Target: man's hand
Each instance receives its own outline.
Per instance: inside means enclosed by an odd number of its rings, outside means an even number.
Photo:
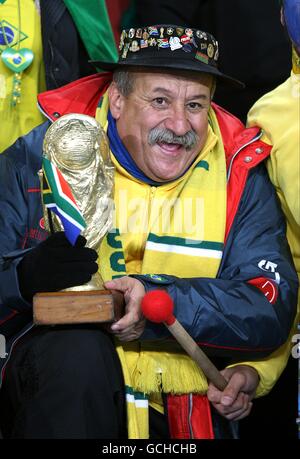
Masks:
[[[237,366],[220,371],[228,382],[228,384],[223,392],[219,390],[210,382],[207,394],[209,400],[218,412],[227,419],[237,421],[249,415],[252,407],[252,400],[255,394],[256,389],[259,383],[259,377],[257,371],[252,367],[245,365],[237,365]]]
[[[36,247],[27,252],[17,267],[19,286],[21,294],[26,300],[31,301],[34,294],[38,292],[55,291],[87,283],[98,269],[97,260],[97,254],[95,250],[85,247],[86,240],[83,236],[79,236],[74,247],[72,246],[65,236],[65,232],[56,232]]]
[[[125,305],[125,315],[111,326],[110,332],[117,336],[122,341],[131,341],[139,338],[144,331],[145,323],[145,319],[141,311],[141,301],[146,292],[143,285],[138,279],[125,276],[120,278],[115,279],[104,284],[107,289],[117,290],[124,293]]]

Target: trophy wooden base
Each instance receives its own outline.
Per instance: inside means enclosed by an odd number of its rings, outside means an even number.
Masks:
[[[120,318],[123,314],[124,296],[119,292],[107,290],[96,290],[92,291],[84,291],[48,292],[36,294],[33,298],[33,320],[36,325],[49,325],[87,323],[96,323],[111,322]]]

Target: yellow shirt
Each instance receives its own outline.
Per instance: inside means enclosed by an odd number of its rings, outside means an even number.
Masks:
[[[263,140],[273,146],[267,165],[270,178],[276,189],[282,208],[287,220],[287,235],[297,272],[300,280],[300,75],[292,72],[290,77],[281,85],[261,98],[252,108],[248,115],[248,126],[259,125],[264,131]],[[300,299],[298,295],[298,314],[289,338],[286,343],[269,357],[259,362],[246,362],[251,366],[255,367],[261,378],[257,395],[265,395],[273,386],[285,367],[291,351],[293,334],[297,333],[296,325],[299,320]]]
[[[31,64],[21,73],[21,91],[20,102],[15,106],[11,106],[14,72],[8,68],[0,58],[0,153],[14,142],[19,137],[26,134],[36,126],[46,120],[37,107],[37,94],[46,89],[43,62],[40,17],[35,4],[34,0],[7,0],[3,3],[0,3],[0,54],[9,47],[15,51],[26,48],[31,50],[34,54],[34,58]],[[19,21],[18,2],[20,5],[20,15],[21,21]]]

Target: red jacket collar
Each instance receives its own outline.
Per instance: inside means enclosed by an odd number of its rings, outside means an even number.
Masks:
[[[63,115],[71,113],[80,113],[92,116],[95,116],[97,106],[101,97],[105,92],[111,82],[112,77],[112,73],[102,73],[82,78],[57,89],[52,90],[39,94],[38,99],[39,106],[45,115],[53,121]]]

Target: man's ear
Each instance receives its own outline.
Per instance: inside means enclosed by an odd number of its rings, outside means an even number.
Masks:
[[[124,100],[124,96],[122,95],[114,82],[112,82],[109,88],[108,92],[110,108],[111,113],[114,119],[117,120],[119,119],[122,109]]]

